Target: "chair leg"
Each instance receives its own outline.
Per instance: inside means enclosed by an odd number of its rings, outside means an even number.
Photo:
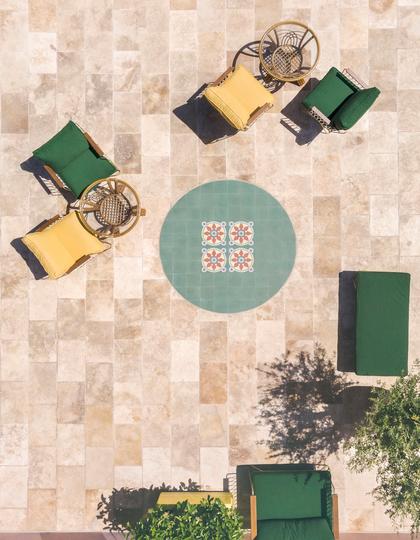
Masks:
[[[99,146],[87,132],[83,132],[83,134],[85,137],[89,144],[99,156],[103,156],[104,154],[103,150],[99,147]]]
[[[93,257],[89,255],[85,255],[87,256],[83,256],[67,270],[66,275],[71,273],[72,272],[76,269],[82,266]]]
[[[257,118],[263,114],[270,109],[273,105],[269,103],[265,103],[264,105],[253,112],[248,121],[246,128],[247,130],[257,119]]]
[[[208,84],[210,85],[207,86],[217,86],[221,84],[229,75],[233,70],[234,69],[230,66],[223,74],[219,76],[220,77],[213,82]]]
[[[250,499],[250,514],[251,536],[251,540],[255,540],[257,536],[257,515],[256,496],[251,494]]]
[[[66,185],[65,185],[61,179],[51,167],[47,165],[45,165],[43,166],[45,170],[51,177],[58,186],[62,189],[70,190],[69,189]]]
[[[47,228],[55,222],[61,219],[63,217],[62,216],[58,214],[47,220],[39,225],[35,232],[41,232],[41,231],[46,229]]]
[[[337,493],[332,495],[333,515],[333,529],[334,539],[337,540],[339,539],[339,514],[338,501],[338,497]]]

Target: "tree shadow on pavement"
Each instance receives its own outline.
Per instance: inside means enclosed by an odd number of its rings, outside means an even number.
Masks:
[[[343,442],[353,435],[355,426],[362,420],[369,405],[371,387],[359,387],[348,381],[346,374],[337,372],[334,364],[322,347],[317,345],[312,355],[306,352],[300,352],[292,359],[289,353],[262,368],[267,381],[260,400],[260,422],[268,427],[268,439],[260,442],[267,446],[272,458],[287,457],[296,462],[324,462],[328,456],[337,452]]]

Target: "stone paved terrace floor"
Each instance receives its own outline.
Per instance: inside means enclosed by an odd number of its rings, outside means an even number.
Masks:
[[[100,530],[95,511],[100,496],[115,487],[173,483],[191,478],[208,487],[221,488],[224,475],[238,464],[269,461],[265,447],[256,443],[265,436],[257,423],[258,367],[289,349],[310,349],[317,340],[333,354],[337,344],[338,273],[342,270],[373,269],[409,271],[412,275],[410,360],[420,355],[420,130],[420,1],[414,0],[141,0],[0,0],[1,130],[1,350],[0,531]],[[171,204],[195,185],[217,178],[242,178],[269,190],[289,212],[297,235],[297,260],[287,284],[270,302],[254,311],[234,315],[220,315],[195,309],[173,291],[162,273],[158,252],[159,230]],[[320,38],[323,53],[315,75],[319,78],[332,66],[348,67],[383,90],[373,110],[347,135],[320,135],[309,145],[297,145],[294,135],[281,124],[281,110],[300,90],[290,84],[276,93],[276,105],[248,131],[207,147],[171,112],[204,84],[221,74],[242,46],[256,38],[273,22],[291,17],[311,24]],[[34,177],[19,165],[71,117],[87,130],[123,170],[122,177],[138,188],[149,214],[131,234],[114,242],[113,249],[60,281],[35,281],[10,242],[66,206],[63,197],[48,195]],[[341,530],[349,532],[393,531],[381,508],[368,493],[374,487],[374,474],[358,476],[347,471],[342,451],[328,460],[340,500]],[[373,384],[377,379],[364,378],[361,384]]]

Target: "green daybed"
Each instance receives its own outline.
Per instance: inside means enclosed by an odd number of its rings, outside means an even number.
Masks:
[[[80,129],[74,122],[69,121],[61,130],[42,146],[35,150],[33,154],[44,163],[44,168],[60,187],[70,189],[76,197],[80,196],[84,189],[96,180],[109,177],[118,171],[115,165],[105,157],[103,152],[88,134]]]
[[[407,372],[408,358],[409,295],[410,287],[410,275],[406,273],[392,272],[364,272],[357,272],[355,287],[356,285],[356,373],[360,375],[372,375],[397,376]]]
[[[252,492],[250,503],[251,523],[251,540],[338,540],[338,511],[337,496],[332,494],[332,485],[330,471],[302,470],[285,470],[273,469],[272,471],[251,467],[250,476]]]

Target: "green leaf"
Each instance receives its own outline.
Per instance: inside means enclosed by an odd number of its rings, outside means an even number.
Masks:
[[[220,500],[209,497],[198,504],[193,505],[185,501],[168,510],[165,506],[156,506],[138,523],[129,526],[129,531],[126,538],[130,540],[241,540],[243,536],[242,520],[235,509],[227,508]]]
[[[376,468],[377,486],[374,491],[374,496],[385,505],[387,513],[397,526],[404,521],[410,520],[413,533],[420,530],[420,376],[415,374],[400,377],[388,390],[383,387],[374,389],[371,398],[371,406],[363,421],[357,428],[354,436],[345,446],[345,450],[351,451],[350,468],[357,472]]]

